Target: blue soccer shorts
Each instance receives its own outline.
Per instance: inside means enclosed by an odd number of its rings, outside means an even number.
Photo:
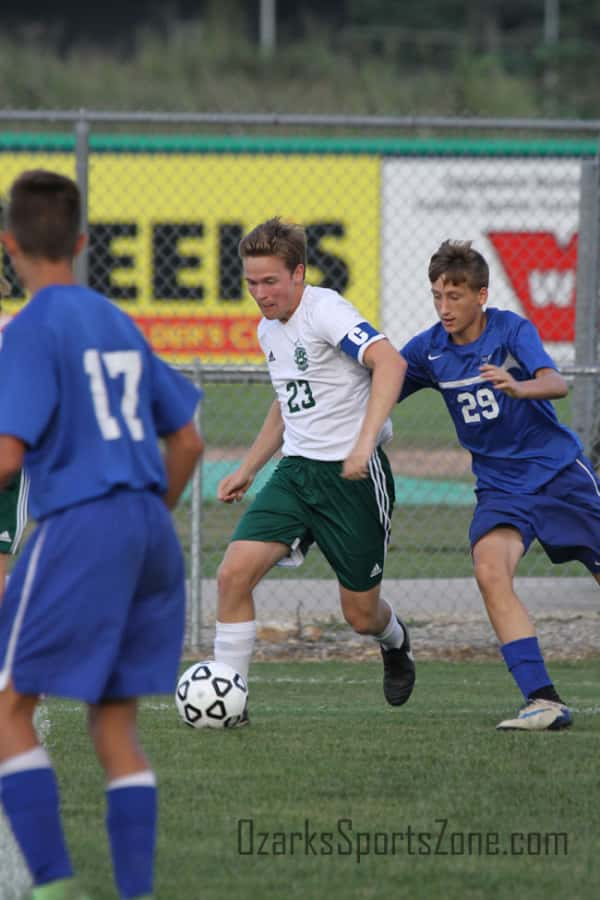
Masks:
[[[469,534],[471,546],[492,529],[502,526],[513,526],[520,532],[526,552],[536,537],[553,563],[561,563],[574,560],[580,561],[594,574],[600,574],[600,482],[589,460],[583,454],[533,494],[514,494],[488,489],[477,490],[478,499]]]
[[[154,493],[117,490],[107,496],[66,509],[43,520],[29,540],[13,570],[0,611],[0,690],[11,680],[19,693],[55,695],[83,700],[89,703],[172,691],[175,687],[182,646],[185,612],[185,579],[182,553],[170,515],[161,498]]]

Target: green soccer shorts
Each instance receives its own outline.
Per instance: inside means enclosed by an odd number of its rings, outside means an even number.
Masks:
[[[29,488],[29,479],[23,472],[19,472],[8,486],[0,491],[0,553],[7,554],[16,554],[27,523],[27,504]]]
[[[379,447],[369,462],[369,477],[361,480],[347,480],[341,477],[342,462],[326,462],[297,457],[284,457],[269,480],[240,520],[231,541],[242,540],[284,543],[291,547],[300,546],[304,551],[314,540],[331,565],[341,585],[353,591],[364,592],[381,582],[390,533],[391,519],[395,496],[393,478],[388,459]]]

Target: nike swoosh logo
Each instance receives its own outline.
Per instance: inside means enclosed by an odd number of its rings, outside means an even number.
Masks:
[[[525,718],[529,718],[550,711],[552,711],[550,707],[542,707],[544,708],[521,714],[520,718],[524,719]]]
[[[442,356],[441,352],[440,354],[434,355],[428,354],[428,359],[430,360],[434,360],[439,358]]]

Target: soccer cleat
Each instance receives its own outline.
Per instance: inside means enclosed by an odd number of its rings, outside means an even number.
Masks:
[[[559,730],[569,727],[572,723],[572,714],[568,707],[561,703],[537,698],[530,700],[521,707],[516,718],[502,721],[496,726],[497,730],[515,730],[532,731]]]
[[[244,709],[238,721],[231,725],[230,728],[238,728],[250,725],[250,721],[248,711],[248,706],[247,701]]]
[[[76,880],[72,878],[68,878],[47,883],[33,888],[33,890],[30,896],[30,900],[92,900],[89,896],[81,890]]]
[[[405,637],[403,645],[396,649],[387,649],[381,646],[381,651],[384,667],[383,689],[385,698],[391,706],[400,706],[407,702],[412,692],[415,681],[415,665],[411,649],[409,634],[406,625],[397,619],[403,629]]]

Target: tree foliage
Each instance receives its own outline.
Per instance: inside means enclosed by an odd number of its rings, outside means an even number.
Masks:
[[[212,111],[340,113],[596,117],[600,59],[600,0],[562,0],[557,41],[544,34],[550,0],[303,0],[301,4],[277,3],[277,47],[269,59],[259,52],[257,23],[260,0],[172,0],[167,4],[151,1],[120,5],[112,33],[76,14],[77,4],[54,1],[52,18],[31,12],[36,3],[12,8],[0,37],[0,106],[139,108]],[[112,9],[113,0],[106,0],[102,10]]]

